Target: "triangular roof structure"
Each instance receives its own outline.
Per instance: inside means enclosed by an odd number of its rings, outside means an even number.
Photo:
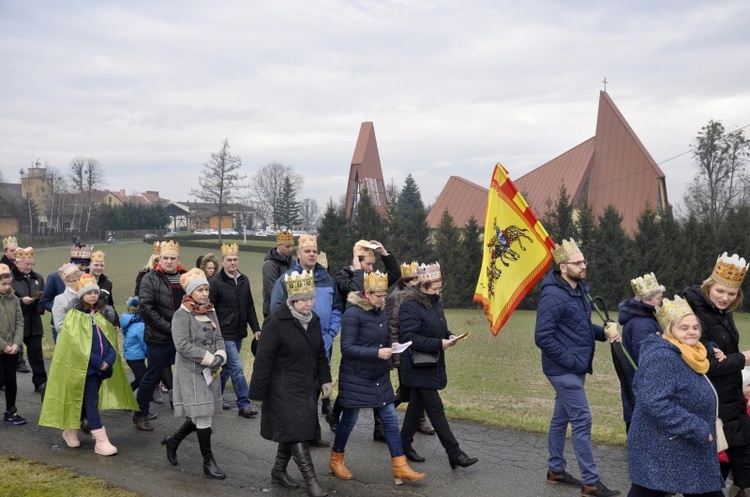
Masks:
[[[427,225],[432,229],[437,229],[439,225],[444,212],[448,210],[452,217],[456,226],[462,228],[467,225],[469,218],[473,216],[480,227],[484,226],[488,193],[487,189],[467,180],[457,176],[451,176],[430,211],[426,219]]]
[[[347,218],[351,220],[354,218],[361,191],[366,189],[375,207],[384,215],[387,211],[387,202],[386,191],[378,149],[372,122],[362,122],[351,164],[346,196],[345,206]]]

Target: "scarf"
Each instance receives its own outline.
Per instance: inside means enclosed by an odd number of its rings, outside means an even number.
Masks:
[[[214,310],[214,306],[210,301],[205,304],[200,304],[194,301],[189,295],[185,295],[182,301],[182,305],[190,312],[196,315],[204,315]]]
[[[700,374],[705,374],[709,368],[709,362],[707,358],[707,351],[704,345],[699,342],[694,346],[690,346],[679,342],[676,338],[664,336],[662,337],[680,349],[682,359],[696,372]]]
[[[312,321],[313,313],[311,312],[307,315],[303,315],[296,310],[293,306],[291,302],[287,301],[287,305],[293,317],[303,326],[306,331],[308,327],[308,325]]]

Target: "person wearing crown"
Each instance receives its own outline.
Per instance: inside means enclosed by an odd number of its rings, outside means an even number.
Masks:
[[[543,371],[556,393],[554,409],[548,433],[548,459],[547,482],[581,487],[583,497],[612,497],[620,495],[620,491],[608,489],[601,481],[594,460],[591,439],[592,417],[584,387],[587,374],[591,374],[596,341],[620,340],[616,323],[610,322],[606,333],[603,327],[592,323],[586,278],[587,262],[575,241],[571,239],[556,245],[552,251],[555,265],[542,280],[535,329],[535,343],[540,348]],[[573,446],[581,472],[582,482],[566,471],[567,463],[564,452],[567,428],[571,424]]]
[[[106,254],[102,251],[96,251],[91,254],[89,272],[95,279],[100,289],[100,297],[106,305],[110,306],[115,312],[113,325],[118,329],[120,325],[119,320],[119,316],[115,308],[113,293],[113,282],[103,273],[106,266]]]
[[[259,338],[261,330],[258,320],[253,297],[248,277],[239,271],[239,248],[237,243],[222,245],[221,269],[209,280],[212,302],[215,307],[225,344],[227,356],[226,366],[222,368],[220,380],[222,393],[227,382],[231,376],[239,416],[252,419],[258,415],[258,410],[254,408],[248,398],[248,386],[240,355],[244,339],[248,336],[248,326],[255,338]]]
[[[277,455],[271,473],[271,481],[289,488],[298,488],[298,484],[286,471],[292,455],[304,479],[308,495],[312,497],[323,497],[329,494],[318,481],[309,449],[309,441],[320,435],[317,411],[318,390],[322,390],[323,397],[328,397],[332,392],[331,375],[321,328],[321,319],[314,309],[317,296],[315,279],[318,271],[294,270],[284,274],[279,280],[284,287],[285,303],[272,309],[270,317],[265,320],[255,359],[250,386],[250,397],[256,405],[262,404],[261,437],[278,443]],[[299,245],[308,246],[303,238]]]
[[[157,388],[164,369],[174,362],[176,351],[172,336],[172,319],[175,311],[181,306],[185,291],[180,282],[180,276],[187,271],[180,264],[180,248],[178,243],[171,240],[161,242],[159,262],[155,268],[144,275],[138,296],[141,314],[145,324],[145,341],[147,345],[147,368],[137,392],[139,410],[133,414],[133,421],[137,429],[143,431],[153,431],[150,421],[150,403]]]
[[[622,345],[637,366],[640,353],[640,344],[649,335],[663,332],[654,314],[655,308],[661,306],[665,287],[659,284],[653,272],[631,280],[631,286],[635,294],[634,298],[624,300],[618,305],[619,313],[618,320],[622,328]],[[632,396],[632,385],[635,369],[626,361],[623,365],[625,375],[628,379],[627,383],[621,383],[621,397],[623,408],[623,417],[626,424],[626,434],[629,429],[632,416],[633,405],[630,400]]]
[[[681,294],[687,301],[701,322],[703,329],[701,341],[706,346],[710,341],[727,356],[723,362],[709,355],[709,368],[707,374],[717,390],[719,401],[719,416],[722,420],[729,448],[727,450],[730,462],[722,465],[722,474],[726,479],[731,469],[735,485],[750,494],[750,417],[747,412],[742,391],[742,371],[745,366],[750,365],[750,351],[739,351],[739,333],[734,321],[733,311],[742,305],[743,293],[741,287],[749,267],[745,259],[735,254],[730,257],[726,251],[718,258],[711,275],[700,284],[685,289]]]
[[[2,239],[3,247],[3,254],[0,259],[0,263],[4,264],[12,270],[15,266],[16,252],[18,248],[17,238],[13,236],[9,236]],[[31,370],[25,360],[23,352],[23,344],[21,343],[19,351],[16,353],[17,361],[17,372],[24,373],[29,373]]]
[[[652,333],[642,341],[638,366],[634,380],[634,388],[637,399],[628,436],[628,452],[629,474],[632,484],[628,497],[661,497],[674,494],[711,497],[722,497],[724,485],[717,456],[716,428],[717,400],[716,394],[706,373],[709,369],[709,354],[701,339],[701,324],[685,300],[676,295],[673,300],[664,299],[662,307],[655,307],[656,317],[663,331],[663,336]]]
[[[329,463],[331,470],[339,479],[352,479],[353,475],[344,463],[345,448],[349,437],[355,425],[361,408],[371,408],[376,411],[383,426],[384,435],[392,460],[392,470],[396,484],[400,485],[403,479],[414,482],[425,477],[424,473],[414,472],[408,465],[401,442],[394,403],[396,399],[390,379],[390,359],[393,354],[393,348],[400,344],[391,340],[387,324],[388,316],[384,309],[388,286],[386,275],[377,271],[364,274],[364,292],[350,292],[347,300],[349,304],[343,316],[340,343],[342,356],[339,374],[339,394],[336,401],[344,408],[342,418],[338,425]]]
[[[7,425],[21,425],[26,424],[27,420],[20,416],[16,407],[17,389],[17,356],[23,341],[24,322],[19,300],[15,295],[11,286],[12,276],[10,266],[0,262],[0,385],[5,391],[6,408],[4,412],[3,423]]]
[[[160,242],[154,242],[153,253],[149,257],[149,259],[147,263],[137,274],[135,282],[134,296],[138,297],[142,279],[145,274],[154,269],[158,265],[161,248]]]
[[[68,310],[72,307],[73,301],[78,299],[77,294],[77,283],[83,273],[79,269],[74,263],[66,263],[57,272],[66,287],[65,291],[55,297],[52,308],[53,322],[53,327],[61,331],[65,316]]]
[[[99,299],[99,289],[92,275],[82,274],[76,285],[76,298],[64,319],[50,369],[50,379],[39,420],[39,425],[63,429],[62,436],[68,447],[75,448],[81,445],[78,435],[78,429],[83,418],[87,419],[95,442],[95,453],[105,456],[117,454],[117,448],[110,443],[100,415],[100,409],[137,409],[137,404],[117,351],[118,346],[117,335],[111,323],[114,310]]]
[[[280,231],[276,233],[276,247],[271,249],[265,257],[262,269],[263,283],[262,291],[263,301],[263,314],[266,319],[270,314],[270,301],[274,285],[279,277],[294,266],[294,262],[292,256],[294,249],[294,244],[293,233],[289,231]]]

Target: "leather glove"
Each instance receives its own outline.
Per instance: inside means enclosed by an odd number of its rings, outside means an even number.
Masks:
[[[222,365],[222,361],[223,361],[222,357],[218,355],[215,355],[212,362],[209,367],[212,372],[216,372],[220,367]]]
[[[322,398],[326,399],[330,397],[333,391],[332,383],[325,383],[321,385],[322,394]]]

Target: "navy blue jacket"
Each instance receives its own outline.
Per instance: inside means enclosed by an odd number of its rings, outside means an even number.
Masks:
[[[673,494],[701,494],[721,490],[724,486],[719,467],[715,434],[716,397],[706,377],[693,371],[682,358],[678,347],[657,335],[650,335],[642,343],[638,370],[635,375],[634,389],[637,401],[628,435],[628,455],[630,480],[640,486]],[[707,441],[710,433],[713,438],[712,442]]]
[[[543,372],[548,376],[557,376],[567,374],[580,374],[591,373],[596,340],[606,341],[603,328],[591,323],[591,305],[586,296],[589,287],[582,280],[574,290],[562,277],[559,270],[552,270],[544,278],[541,285],[541,294],[538,305],[535,332],[535,343],[541,350]]]
[[[400,354],[400,385],[407,387],[439,390],[445,388],[447,384],[447,377],[442,340],[449,338],[452,333],[448,330],[443,308],[438,295],[429,295],[417,290],[402,293],[400,311],[400,343],[413,342],[410,349],[426,352],[438,352],[438,364],[434,367],[426,367],[414,368],[409,351]]]
[[[342,355],[339,374],[339,399],[342,407],[353,408],[383,407],[396,401],[390,378],[390,361],[378,359],[378,352],[380,348],[391,346],[387,313],[381,308],[376,308],[360,294],[352,291],[347,300],[349,304],[342,318],[340,345]]]

